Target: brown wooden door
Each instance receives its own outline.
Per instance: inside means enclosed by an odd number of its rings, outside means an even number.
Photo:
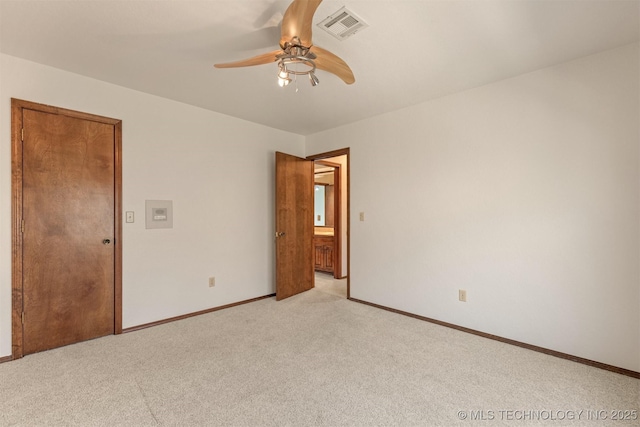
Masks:
[[[314,228],[313,217],[314,213],[313,204],[314,167],[312,161],[277,152],[276,159],[276,299],[280,300],[308,290],[314,287],[314,253],[313,238]]]
[[[28,354],[114,333],[115,215],[115,174],[114,170],[115,136],[114,125],[59,114],[23,109],[22,216],[24,221],[22,262],[23,268],[23,354]]]

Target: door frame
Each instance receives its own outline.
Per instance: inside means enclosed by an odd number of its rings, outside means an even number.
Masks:
[[[347,299],[350,299],[350,283],[351,275],[350,252],[351,241],[350,234],[350,226],[351,222],[350,206],[351,195],[350,180],[351,167],[350,164],[350,147],[317,154],[307,156],[305,159],[315,161],[346,155],[346,162],[347,166],[346,175],[346,188],[347,196],[346,205],[347,217],[346,224],[341,222],[341,227],[346,227],[346,232],[347,266]],[[341,169],[341,174],[344,173]]]
[[[12,194],[11,204],[12,250],[12,359],[17,359],[23,357],[23,326],[22,322],[23,304],[23,240],[22,229],[23,217],[22,213],[23,199],[23,152],[22,141],[23,117],[22,110],[27,109],[47,113],[60,115],[107,124],[114,126],[114,231],[114,334],[122,334],[122,225],[121,221],[122,213],[122,121],[110,118],[18,99],[11,98],[11,164],[12,176],[11,180]]]

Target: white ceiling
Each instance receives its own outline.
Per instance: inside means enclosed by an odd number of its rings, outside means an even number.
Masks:
[[[313,43],[340,56],[351,66],[356,78],[355,84],[347,85],[333,75],[318,70],[320,85],[311,88],[306,78],[299,81],[297,94],[294,84],[282,89],[276,84],[276,64],[234,69],[213,69],[214,63],[235,61],[276,49],[280,35],[278,25],[290,0],[203,0],[138,1],[92,0],[52,1],[0,0],[0,51],[4,53],[298,134],[307,135],[460,91],[630,43],[639,40],[640,1],[604,0],[465,0],[415,1],[327,0],[320,4],[314,18]],[[344,5],[371,25],[351,38],[340,42],[314,25]]]

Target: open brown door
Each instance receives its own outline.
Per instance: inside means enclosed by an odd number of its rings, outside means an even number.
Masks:
[[[280,300],[308,290],[314,287],[313,237],[314,230],[313,215],[313,192],[314,170],[313,161],[307,160],[286,154],[277,152],[276,159],[276,299]]]
[[[21,249],[15,262],[22,267],[21,276],[14,281],[14,311],[21,311],[22,330],[14,329],[14,358],[28,354],[119,332],[121,322],[116,300],[119,295],[119,273],[117,266],[120,254],[116,249],[119,244],[119,168],[116,160],[119,150],[119,122],[81,114],[68,115],[66,111],[44,107],[39,111],[23,101],[25,108],[14,104],[16,122],[22,122],[21,139],[15,146],[22,156],[16,159],[14,171],[20,174],[14,184],[23,202],[15,207],[22,229],[17,242]]]

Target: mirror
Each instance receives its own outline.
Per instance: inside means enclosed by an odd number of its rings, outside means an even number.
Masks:
[[[326,221],[325,206],[325,185],[315,184],[314,189],[314,226],[325,226]]]
[[[314,187],[314,227],[334,228],[335,193],[334,180],[335,169],[333,167],[315,164]]]

